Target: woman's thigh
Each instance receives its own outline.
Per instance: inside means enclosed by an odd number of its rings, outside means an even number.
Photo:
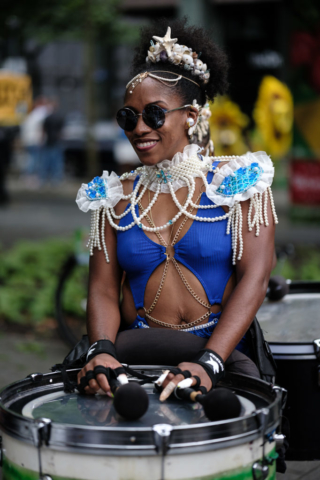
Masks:
[[[189,333],[155,328],[141,329],[128,331],[124,331],[118,334],[115,345],[117,353],[117,357],[120,362],[132,365],[168,365],[175,366],[182,362],[186,362],[191,361],[200,350],[204,348],[207,342],[207,338],[201,338]],[[241,352],[234,350],[225,363],[226,371],[236,373],[240,373],[260,378],[259,372],[254,362]]]

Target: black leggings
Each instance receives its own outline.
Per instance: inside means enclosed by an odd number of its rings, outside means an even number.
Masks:
[[[179,363],[191,361],[200,350],[205,347],[208,339],[204,338],[185,332],[181,332],[174,330],[167,330],[155,328],[124,331],[118,334],[115,345],[118,360],[122,363],[126,363],[130,365],[164,365],[177,366]],[[237,350],[234,350],[225,363],[226,371],[236,373],[240,373],[260,378],[258,369],[254,362],[245,355]]]

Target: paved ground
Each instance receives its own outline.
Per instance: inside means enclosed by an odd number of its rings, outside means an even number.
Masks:
[[[11,202],[5,207],[0,207],[0,241],[5,248],[9,247],[18,239],[37,239],[58,236],[64,237],[71,236],[76,228],[89,225],[89,217],[78,210],[74,201],[79,184],[78,182],[66,183],[59,188],[36,191],[26,190],[23,181],[11,180],[9,184],[11,196]],[[54,363],[61,361],[69,350],[54,333],[51,339],[40,339],[33,336],[7,332],[0,334],[0,388],[31,373],[38,371],[47,372]],[[305,244],[320,244],[320,229],[316,227],[291,225],[287,219],[288,201],[285,192],[275,191],[275,201],[280,220],[276,236],[277,243],[282,244],[291,242]],[[320,462],[288,462],[288,469],[285,475],[277,474],[277,480],[320,480]]]

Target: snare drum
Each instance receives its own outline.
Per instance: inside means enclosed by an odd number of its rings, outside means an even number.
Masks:
[[[295,460],[320,460],[320,415],[319,411],[320,399],[320,282],[292,282],[289,286],[289,292],[282,300],[275,302],[265,301],[259,311],[257,315],[266,339],[269,343],[278,367],[276,378],[277,383],[288,390],[287,405],[283,415],[289,419],[290,429],[289,450],[285,458]]]
[[[159,403],[159,394],[150,383],[143,385],[149,396],[149,410],[139,421],[126,421],[118,416],[109,397],[105,396],[82,396],[76,393],[64,394],[61,373],[37,374],[9,386],[1,392],[0,415],[0,426],[2,438],[3,480],[37,479],[130,480],[165,479],[169,480],[238,479],[267,478],[261,476],[262,437],[270,439],[265,445],[265,457],[269,462],[268,480],[275,479],[275,442],[272,436],[279,423],[282,392],[263,381],[235,374],[229,374],[220,384],[235,391],[241,401],[242,417],[218,422],[209,422],[205,416],[201,405],[172,398],[163,403]],[[161,374],[161,367],[140,367],[135,367],[144,373]],[[69,374],[74,381],[78,370],[71,370]]]

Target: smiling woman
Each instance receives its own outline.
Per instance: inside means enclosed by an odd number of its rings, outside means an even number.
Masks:
[[[208,134],[206,102],[225,92],[227,85],[227,59],[204,30],[187,26],[185,21],[172,22],[169,28],[164,21],[142,30],[140,43],[133,61],[132,78],[127,85],[123,106],[117,114],[117,122],[124,130],[143,166],[119,177],[107,172],[80,188],[77,199],[80,210],[93,212],[89,245],[91,252],[87,323],[89,338],[92,344],[87,357],[87,363],[78,376],[87,393],[94,394],[101,388],[109,394],[110,388],[106,375],[94,372],[94,368],[102,365],[121,373],[121,363],[177,365],[161,382],[163,389],[160,399],[165,400],[184,377],[191,377],[187,384],[198,388],[212,389],[232,363],[234,370],[259,377],[259,371],[250,358],[253,354],[246,334],[265,295],[273,262],[275,224],[277,220],[270,187],[274,172],[271,160],[264,152],[248,153],[240,157],[210,157],[193,141]],[[122,301],[120,306],[120,285],[122,285]]]

